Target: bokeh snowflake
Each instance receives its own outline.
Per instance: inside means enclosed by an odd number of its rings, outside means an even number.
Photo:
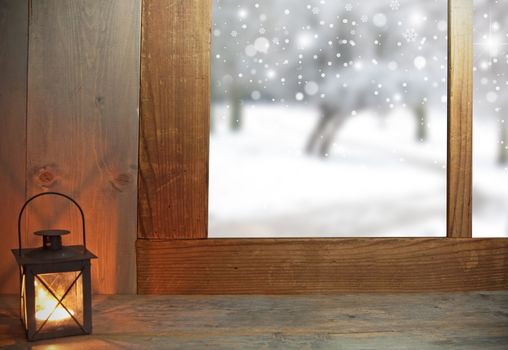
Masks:
[[[389,5],[392,10],[394,11],[399,10],[400,6],[400,4],[399,0],[391,0]]]
[[[352,11],[353,7],[354,6],[350,3],[347,3],[345,6],[345,10],[348,11]]]
[[[418,36],[417,32],[412,28],[408,28],[410,29],[406,29],[406,30],[403,34],[404,39],[408,42],[412,42],[416,41],[416,40]]]

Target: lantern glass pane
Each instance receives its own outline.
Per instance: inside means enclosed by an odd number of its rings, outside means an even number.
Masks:
[[[27,314],[26,305],[25,298],[26,300],[25,274],[22,275],[21,286],[21,312],[20,312],[22,319],[23,324],[26,330],[27,328]]]
[[[40,334],[45,333],[64,332],[70,330],[80,329],[83,324],[83,294],[82,277],[79,271],[67,272],[41,274],[36,276],[35,285],[35,309],[36,329]]]

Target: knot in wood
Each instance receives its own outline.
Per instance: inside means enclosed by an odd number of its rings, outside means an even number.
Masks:
[[[55,177],[52,172],[46,171],[41,172],[38,177],[40,182],[44,184],[47,184],[52,183]]]
[[[122,173],[112,179],[111,182],[112,186],[117,190],[121,192],[125,190],[125,188],[129,186],[132,182],[132,175],[128,173]]]

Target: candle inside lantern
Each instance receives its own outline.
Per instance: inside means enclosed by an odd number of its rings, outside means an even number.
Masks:
[[[49,293],[45,287],[36,281],[35,280],[34,286],[35,284],[36,302],[36,310],[35,317],[37,320],[44,321],[46,320],[51,321],[60,321],[70,319],[72,314],[74,316],[74,311],[69,308],[69,312],[60,304],[58,304],[58,300],[56,300],[54,296]]]

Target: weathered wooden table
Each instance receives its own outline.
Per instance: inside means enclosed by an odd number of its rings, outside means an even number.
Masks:
[[[94,335],[30,343],[25,341],[18,317],[17,297],[0,297],[0,348],[15,349],[117,349],[339,349],[462,349],[500,349],[508,350],[508,292],[483,293],[421,294],[375,294],[304,296],[95,296],[94,301]]]

